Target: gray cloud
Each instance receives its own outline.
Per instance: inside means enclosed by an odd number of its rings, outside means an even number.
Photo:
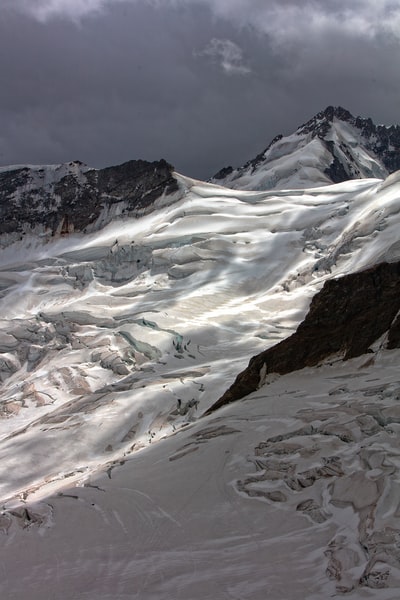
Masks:
[[[242,49],[235,43],[230,40],[213,38],[202,51],[195,53],[195,56],[203,57],[207,57],[215,61],[226,74],[231,75],[245,75],[250,73],[251,69],[246,64],[244,58]]]
[[[381,33],[390,34],[400,39],[400,5],[392,0],[354,0],[350,3],[346,0],[182,0],[127,0],[132,3],[146,3],[158,7],[167,5],[179,9],[200,4],[206,5],[218,16],[241,23],[247,23],[270,35],[279,43],[303,37],[306,32],[309,36],[320,35],[327,31],[337,30],[352,36],[365,36],[371,38]],[[28,13],[43,21],[59,16],[66,16],[74,19],[78,19],[93,12],[98,13],[105,8],[126,0],[5,0],[6,6]]]
[[[262,0],[254,0],[249,10],[249,2],[245,0],[236,0],[232,6],[225,0],[203,0],[208,2],[218,14],[248,23],[270,35],[278,43],[302,39],[306,36],[319,37],[325,33],[335,31],[343,35],[372,38],[381,33],[391,33],[398,38],[400,34],[400,5],[390,0],[354,0],[350,3],[346,0],[270,0],[266,2]]]
[[[112,4],[116,0],[4,0],[5,8],[11,9],[26,14],[30,15],[43,22],[55,17],[64,16],[74,20],[78,20],[84,16],[93,13],[99,13],[108,4]]]
[[[206,178],[226,164],[240,164],[262,150],[276,134],[289,132],[329,104],[341,104],[353,112],[387,124],[398,122],[399,72],[399,4],[382,1],[354,0],[351,4],[346,0],[301,1],[273,0],[3,0],[0,24],[0,164],[52,162],[80,159],[94,166],[103,166],[134,158],[154,159],[164,156],[183,173]]]

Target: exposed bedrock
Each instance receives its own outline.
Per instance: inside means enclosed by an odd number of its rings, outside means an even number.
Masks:
[[[110,221],[116,209],[110,210],[113,205],[124,203],[122,212],[130,214],[143,211],[164,193],[168,194],[178,190],[177,183],[172,174],[173,167],[164,160],[150,162],[139,160],[133,160],[120,165],[98,170],[89,168],[77,162],[51,167],[32,167],[24,166],[0,173],[0,234],[18,232],[22,234],[28,229],[40,226],[53,233],[67,234],[73,231],[82,231],[90,225],[95,223],[106,210],[111,213]],[[102,221],[101,227],[106,223]]]
[[[366,270],[327,281],[322,289],[313,299],[307,316],[292,336],[252,358],[247,368],[239,374],[234,383],[224,394],[206,413],[210,413],[224,405],[244,397],[259,388],[264,382],[267,375],[271,373],[284,374],[307,367],[314,366],[330,356],[340,354],[346,360],[371,351],[370,346],[384,334],[388,333],[383,346],[389,349],[400,347],[400,262],[382,263]]]

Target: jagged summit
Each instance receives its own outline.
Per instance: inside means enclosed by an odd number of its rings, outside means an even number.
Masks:
[[[354,117],[348,110],[340,106],[329,106],[301,126],[290,136],[277,135],[265,150],[239,168],[226,167],[216,174],[210,181],[236,189],[274,189],[312,187],[361,178],[383,178],[400,168],[400,126],[375,125],[371,118]]]
[[[335,119],[352,124],[357,120],[353,116],[348,110],[340,106],[328,106],[326,109],[320,112],[298,128],[296,131],[297,134],[304,133],[312,133],[320,137],[324,137]],[[370,121],[373,126],[372,119],[366,119]]]

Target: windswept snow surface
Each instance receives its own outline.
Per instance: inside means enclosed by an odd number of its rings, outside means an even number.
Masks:
[[[188,426],[176,434],[137,453],[105,472],[90,476],[83,485],[59,491],[57,495],[35,501],[38,495],[32,493],[23,508],[3,510],[0,522],[3,531],[1,597],[10,600],[30,599],[93,600],[211,600],[222,598],[250,600],[317,600],[344,596],[358,600],[398,600],[400,588],[399,525],[399,401],[398,350],[376,354],[372,365],[370,356],[297,372],[280,378],[246,398]]]
[[[217,400],[253,355],[291,334],[306,313],[310,300],[326,279],[358,270],[383,260],[399,260],[400,178],[396,173],[385,180],[358,180],[323,188],[273,192],[235,191],[178,176],[182,198],[140,219],[115,221],[98,233],[47,239],[27,236],[1,250],[0,261],[1,464],[0,491],[4,511],[0,518],[4,539],[2,562],[7,572],[0,583],[1,597],[20,599],[28,589],[30,598],[81,599],[238,598],[290,600],[300,593],[315,600],[354,588],[356,598],[396,599],[399,586],[398,555],[386,549],[400,536],[396,518],[396,442],[391,429],[383,429],[373,442],[382,461],[359,457],[365,438],[377,432],[366,424],[350,445],[337,434],[306,435],[304,454],[290,443],[283,466],[272,451],[257,459],[257,445],[276,435],[291,434],[309,423],[314,410],[319,423],[332,408],[344,428],[357,411],[356,403],[384,398],[389,412],[398,400],[396,350],[387,364],[382,357],[367,367],[361,360],[314,371],[288,376],[258,391],[253,398],[197,422],[198,417]],[[286,475],[324,467],[331,454],[342,461],[305,494],[288,485]],[[380,514],[367,532],[359,531],[360,516],[380,501]],[[384,567],[368,564],[363,547],[383,545]],[[340,387],[341,377],[357,380],[339,400],[333,391]],[[360,470],[357,480],[365,503],[350,488],[351,477]],[[260,477],[257,471],[275,469],[277,478]],[[274,467],[257,467],[258,461],[272,462]],[[389,591],[377,590],[382,581]]]

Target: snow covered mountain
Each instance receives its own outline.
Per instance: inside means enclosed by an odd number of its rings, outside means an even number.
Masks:
[[[132,162],[103,173],[76,163],[54,167],[14,167],[0,172],[2,224],[0,239],[0,477],[2,556],[1,598],[30,599],[148,600],[237,598],[256,600],[293,600],[300,595],[312,600],[351,593],[353,599],[395,600],[400,592],[399,450],[399,351],[400,173],[296,190],[256,191],[234,190],[178,175],[167,163]]]
[[[375,177],[383,178],[400,168],[400,125],[386,127],[382,125],[376,126],[371,120],[353,116],[343,107],[329,107],[298,128],[294,134],[287,136],[277,135],[265,150],[240,168],[225,167],[214,176],[210,181],[235,189],[245,189],[260,190],[309,187],[337,183],[351,179]]]
[[[154,201],[170,194],[177,190],[177,184],[172,175],[173,167],[163,160],[151,163],[140,160],[133,160],[118,166],[101,169],[93,169],[78,161],[63,164],[42,166],[28,165],[15,165],[11,167],[0,167],[0,234],[10,233],[8,240],[17,239],[28,232],[46,236],[71,233],[75,231],[91,231],[103,227],[114,218],[124,216],[137,216],[154,209]]]

